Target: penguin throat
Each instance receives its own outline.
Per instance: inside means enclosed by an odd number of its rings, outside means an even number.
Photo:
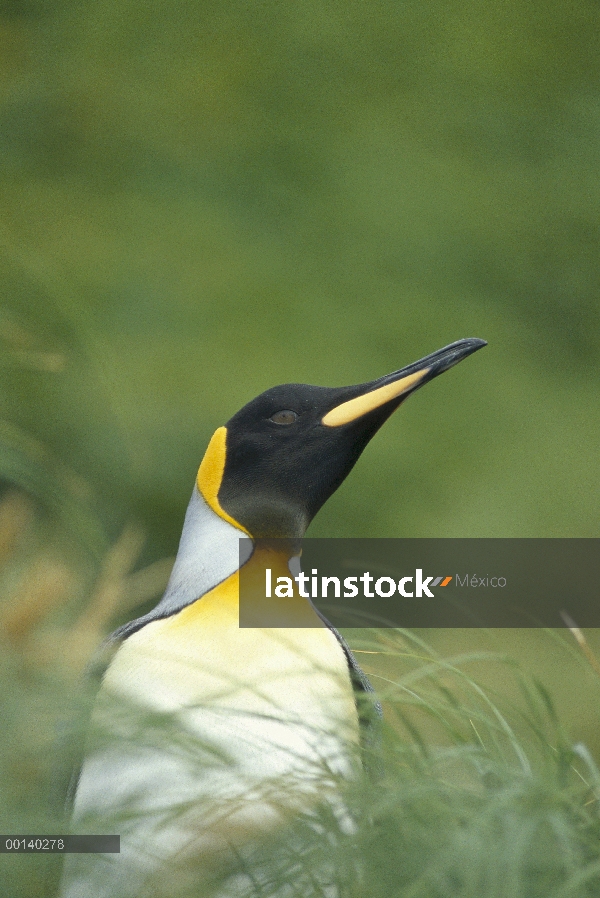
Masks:
[[[292,540],[281,540],[276,544],[260,540],[248,562],[242,566],[239,572],[239,627],[282,628],[321,628],[325,625],[309,599],[301,595],[294,577],[297,573],[295,562],[300,560],[292,554],[296,549]]]
[[[287,497],[265,494],[261,495],[257,490],[250,494],[245,493],[236,495],[224,489],[222,497],[224,503],[228,509],[232,510],[236,517],[244,521],[248,532],[252,537],[260,540],[269,539],[297,540],[303,538],[309,523],[309,519],[304,509],[295,506]]]

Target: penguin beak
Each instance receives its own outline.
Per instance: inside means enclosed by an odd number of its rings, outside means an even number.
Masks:
[[[381,409],[386,417],[405,399],[418,388],[452,367],[474,352],[487,345],[486,341],[475,338],[466,338],[453,343],[435,352],[404,368],[353,389],[354,396],[329,410],[320,422],[327,427],[337,427],[357,421],[377,409]]]

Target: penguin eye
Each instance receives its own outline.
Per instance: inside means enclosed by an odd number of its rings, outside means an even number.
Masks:
[[[287,409],[277,412],[268,419],[277,425],[289,425],[294,423],[298,417],[297,413],[292,410]]]

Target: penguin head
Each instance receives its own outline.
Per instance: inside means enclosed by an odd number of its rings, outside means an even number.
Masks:
[[[482,339],[471,338],[458,341],[408,366],[371,382],[353,386],[331,388],[298,384],[286,384],[271,388],[247,404],[213,435],[199,470],[197,485],[208,504],[224,519],[255,538],[275,537],[300,538],[321,507],[345,479],[369,441],[391,414],[412,392],[487,344]]]

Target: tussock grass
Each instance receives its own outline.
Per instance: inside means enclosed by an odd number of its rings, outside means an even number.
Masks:
[[[577,898],[600,895],[600,773],[587,746],[573,743],[544,684],[525,674],[517,661],[501,653],[477,651],[444,658],[417,635],[406,631],[364,630],[347,633],[381,698],[385,714],[380,744],[371,750],[378,755],[371,767],[381,773],[338,784],[348,814],[340,814],[328,803],[287,819],[274,835],[248,841],[199,864],[193,852],[158,873],[143,895],[213,896],[321,896],[429,898]],[[2,650],[0,672],[3,700],[0,815],[2,832],[62,832],[68,826],[61,808],[67,769],[80,750],[84,723],[93,697],[93,683],[83,677],[84,665],[101,639],[118,604],[159,592],[169,565],[134,572],[142,541],[139,532],[129,528],[89,577],[52,552],[35,526],[35,515],[24,497],[10,492],[0,507],[0,544],[3,548]],[[57,895],[61,858],[3,855],[3,896]],[[549,645],[578,655],[596,674],[597,659],[579,630],[571,644],[548,632]],[[158,739],[169,739],[169,720],[156,715],[151,727]],[[189,743],[179,747],[199,764],[207,754]],[[482,674],[500,670],[497,689],[481,685]]]

